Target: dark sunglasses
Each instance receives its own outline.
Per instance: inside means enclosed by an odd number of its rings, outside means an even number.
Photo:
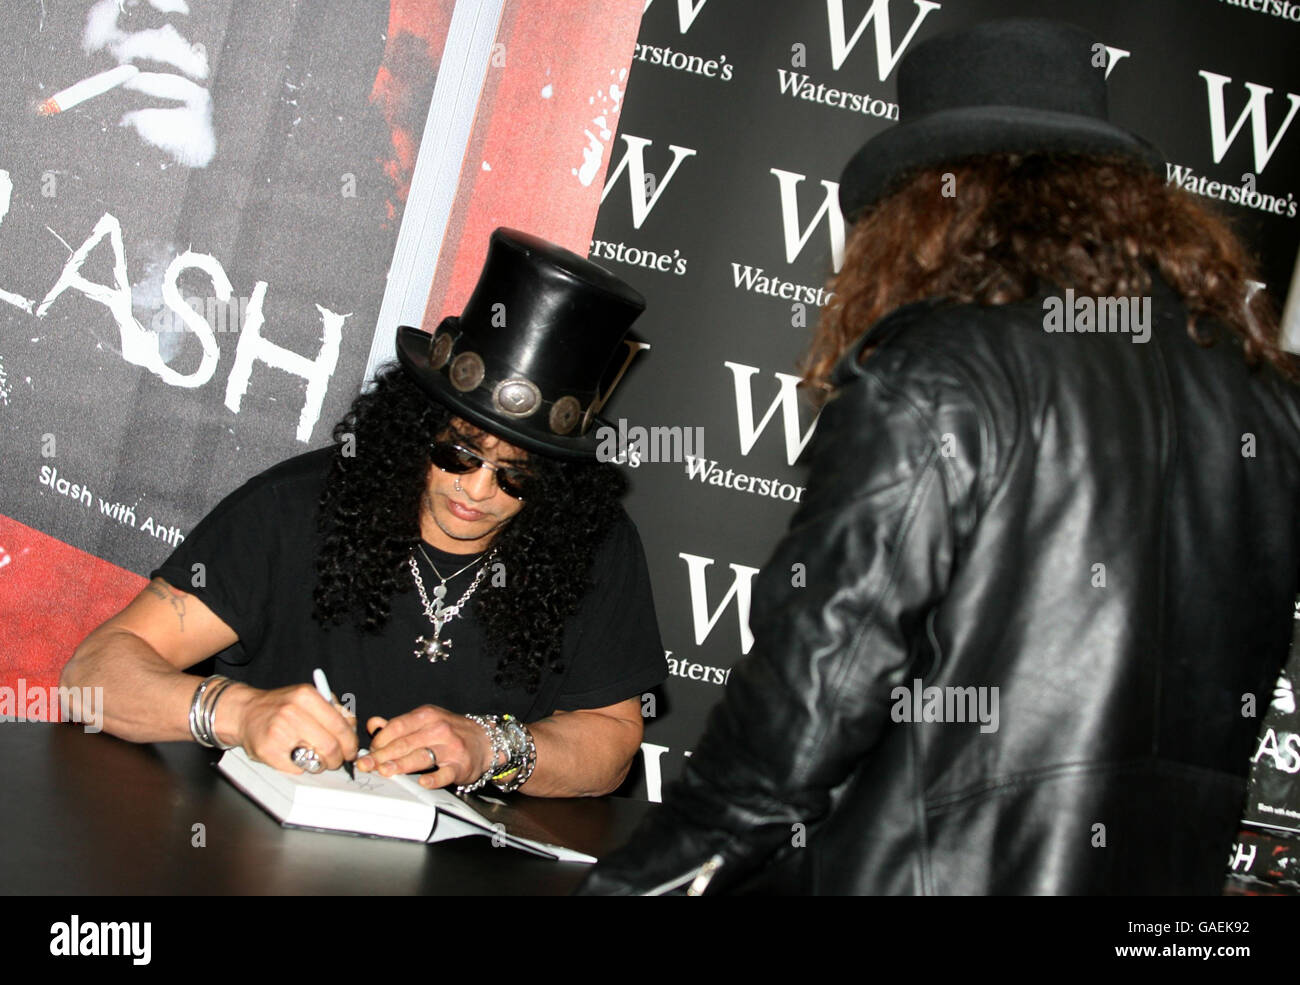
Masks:
[[[507,496],[522,501],[531,477],[529,473],[517,468],[492,464],[463,446],[449,441],[440,441],[430,447],[431,462],[442,471],[460,476],[481,468],[486,468],[493,471],[498,488]]]

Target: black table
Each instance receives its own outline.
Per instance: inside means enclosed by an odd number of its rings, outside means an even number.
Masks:
[[[357,894],[568,894],[591,868],[579,863],[551,862],[505,847],[495,848],[488,837],[470,837],[431,845],[282,828],[220,775],[214,765],[219,754],[191,743],[131,744],[104,734],[85,734],[79,726],[13,722],[0,726],[0,894],[107,894],[293,894],[316,895]],[[551,800],[514,796],[511,803],[553,836],[550,840],[599,856],[620,844],[654,804],[616,798]]]

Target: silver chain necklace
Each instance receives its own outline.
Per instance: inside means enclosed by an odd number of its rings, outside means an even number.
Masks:
[[[433,595],[437,599],[445,598],[447,582],[456,577],[480,561],[483,557],[482,553],[476,556],[467,564],[452,574],[445,577],[441,575],[436,566],[421,543],[417,545],[421,554],[429,565],[440,582],[439,586],[435,587]]]
[[[420,636],[416,641],[415,657],[427,657],[430,663],[449,659],[452,641],[440,639],[444,626],[460,614],[463,606],[473,594],[486,575],[488,563],[496,552],[495,547],[483,557],[475,560],[447,578],[442,578],[426,553],[426,559],[440,580],[440,584],[434,588],[432,601],[428,596],[420,574],[414,552],[409,556],[409,564],[425,614],[433,625],[434,631],[432,637]],[[457,602],[449,606],[442,604],[446,594],[446,582],[472,567],[476,563],[480,563],[480,567],[470,585]],[[424,553],[422,545],[419,550]]]

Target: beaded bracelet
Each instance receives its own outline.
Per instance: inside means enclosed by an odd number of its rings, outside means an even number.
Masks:
[[[500,768],[497,763],[498,756],[504,757],[508,764],[510,757],[504,733],[496,716],[483,716],[467,714],[466,718],[482,727],[492,745],[492,763],[473,784],[458,785],[456,792],[460,795],[476,792],[488,783]]]

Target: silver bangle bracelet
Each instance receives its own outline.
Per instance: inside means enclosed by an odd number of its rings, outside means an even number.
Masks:
[[[216,703],[221,694],[232,682],[222,675],[212,675],[199,684],[192,699],[189,714],[189,724],[191,735],[195,742],[207,748],[229,749],[233,747],[219,741],[215,735],[214,723]]]
[[[200,745],[211,748],[212,744],[206,740],[201,730],[201,710],[203,696],[215,679],[215,676],[204,679],[197,687],[192,699],[189,711],[189,726],[192,738]]]
[[[221,677],[214,687],[210,689],[206,700],[202,717],[203,732],[214,747],[224,751],[233,748],[233,744],[223,743],[216,734],[215,717],[217,703],[224,692],[233,682],[227,678]]]

